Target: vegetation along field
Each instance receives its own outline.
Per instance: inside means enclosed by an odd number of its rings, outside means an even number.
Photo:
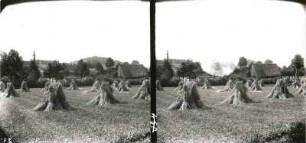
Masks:
[[[134,86],[127,92],[121,92],[115,91],[113,96],[124,103],[111,105],[101,108],[93,106],[86,106],[86,104],[98,94],[93,92],[86,93],[86,91],[91,89],[88,87],[83,87],[79,90],[71,91],[64,89],[65,94],[68,101],[75,109],[70,111],[65,110],[53,111],[48,112],[42,111],[33,111],[32,109],[41,101],[44,94],[41,88],[37,88],[31,89],[31,92],[24,92],[20,93],[20,97],[0,98],[0,125],[7,135],[13,138],[13,141],[22,143],[27,142],[41,142],[45,141],[52,142],[130,142],[149,142],[149,124],[150,100],[135,100],[130,98],[135,95],[135,94],[139,87],[140,86]]]
[[[236,105],[216,105],[226,99],[231,94],[228,92],[215,92],[218,90],[223,89],[223,86],[216,86],[211,89],[204,89],[197,87],[202,101],[211,108],[209,109],[196,109],[181,111],[180,110],[172,111],[167,110],[167,107],[178,98],[179,94],[177,94],[178,91],[173,88],[169,87],[157,92],[157,105],[159,129],[158,138],[159,142],[206,142],[210,143],[221,142],[275,142],[304,142],[305,138],[305,97],[295,95],[295,98],[283,99],[264,98],[271,90],[273,86],[271,85],[264,86],[262,92],[248,92],[248,95],[256,102],[238,106]],[[292,94],[298,90],[290,87],[289,90]]]

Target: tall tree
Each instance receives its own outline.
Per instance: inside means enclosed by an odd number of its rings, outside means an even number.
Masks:
[[[162,72],[161,70],[161,74],[160,76],[161,80],[169,80],[174,76],[174,72],[171,65],[168,61],[169,60],[164,60],[163,64],[161,68]]]
[[[105,63],[106,67],[108,68],[112,68],[115,64],[114,60],[111,58],[107,58],[107,59]]]
[[[79,60],[77,64],[77,65],[76,69],[75,74],[80,76],[83,77],[90,75],[89,74],[89,70],[87,65],[83,60]]]
[[[30,68],[29,70],[28,79],[32,81],[35,81],[39,79],[41,75],[37,64],[35,60],[34,59],[30,61],[30,65],[29,69]]]
[[[292,60],[291,63],[290,67],[291,65],[295,70],[295,76],[298,76],[298,71],[303,68],[304,68],[304,60],[302,56],[298,54],[296,54]]]
[[[283,76],[294,76],[295,74],[295,69],[291,66],[285,67],[287,66],[283,66],[281,69],[281,72]]]
[[[194,62],[190,60],[186,60],[188,61],[182,63],[180,68],[178,70],[178,75],[182,77],[196,78],[198,76],[203,73],[204,73],[201,67],[200,63]]]
[[[194,73],[195,71],[196,76],[198,76],[204,73],[205,73],[202,68],[201,64],[198,62],[196,62],[194,63],[196,68],[195,67]]]
[[[61,67],[62,65],[62,67],[61,73],[65,76],[63,77],[67,77],[70,73],[68,65],[64,63],[62,63]]]
[[[25,73],[23,69],[23,60],[21,56],[20,56],[18,52],[12,49],[13,50],[10,50],[8,54],[4,53],[1,57],[1,76],[7,76],[13,82],[20,82],[22,79]]]
[[[7,59],[8,61],[7,57],[8,57],[7,53],[3,52],[2,54],[1,52],[0,68],[1,71],[0,72],[2,78],[4,76],[7,75],[8,72],[7,71],[8,67],[7,69],[8,65],[8,63]]]
[[[101,63],[97,62],[95,65],[95,68],[98,72],[98,74],[104,74],[105,72],[105,71]]]
[[[247,66],[247,62],[248,63],[246,58],[244,57],[240,57],[238,64],[238,66],[242,67]]]
[[[49,78],[53,78],[60,79],[64,78],[64,75],[62,74],[63,68],[62,64],[59,63],[59,61],[54,61],[51,63],[49,63],[47,67],[44,71],[44,76]]]

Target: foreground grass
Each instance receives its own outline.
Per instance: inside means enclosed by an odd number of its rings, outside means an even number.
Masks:
[[[172,88],[165,88],[165,91],[157,92],[157,107],[159,127],[159,142],[210,142],[214,143],[219,142],[300,142],[290,138],[296,136],[297,133],[305,138],[305,118],[304,97],[298,96],[295,98],[283,100],[264,98],[272,88],[272,85],[264,87],[263,92],[250,92],[249,96],[257,102],[239,106],[229,105],[216,105],[225,99],[229,94],[228,92],[220,93],[215,91],[224,87],[214,87],[214,89],[206,90],[198,88],[202,101],[212,109],[207,110],[197,109],[181,112],[183,111],[169,111],[166,109],[178,96],[177,92]],[[297,89],[288,88],[293,94]],[[302,142],[306,142],[303,139]]]
[[[115,93],[116,98],[126,103],[113,105],[104,108],[100,108],[93,106],[85,106],[86,103],[95,97],[97,93],[85,93],[84,91],[89,90],[89,86],[76,91],[65,91],[68,102],[76,109],[68,112],[64,110],[53,112],[33,111],[32,109],[39,103],[43,96],[43,91],[40,89],[31,89],[31,92],[25,93],[20,93],[22,97],[8,98],[0,98],[0,125],[3,129],[14,141],[22,143],[25,142],[103,142],[149,142],[148,132],[149,132],[150,100],[134,100],[130,99],[136,92],[139,87],[134,87],[130,89],[130,92]]]

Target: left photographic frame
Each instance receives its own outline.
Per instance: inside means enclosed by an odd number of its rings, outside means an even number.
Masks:
[[[150,142],[150,119],[151,115],[150,78],[150,3],[138,1],[32,1],[10,2],[1,0],[0,27],[0,75],[1,79],[0,86],[0,142]]]

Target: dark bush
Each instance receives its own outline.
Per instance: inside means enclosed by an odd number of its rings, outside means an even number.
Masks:
[[[227,83],[228,79],[229,78],[225,76],[223,77],[209,77],[207,78],[210,83],[212,86],[216,86],[225,85]],[[165,80],[161,79],[160,81],[162,86],[165,87],[177,87],[180,80],[179,78],[173,78],[170,80]],[[203,83],[199,82],[197,82],[198,87],[199,86],[202,86]],[[206,77],[200,77],[201,80],[204,81],[204,78]]]
[[[131,85],[141,85],[143,80],[145,79],[141,78],[139,79],[128,79]]]
[[[89,77],[79,78],[73,77],[75,78],[66,78],[59,81],[61,82],[63,86],[68,87],[69,87],[72,80],[74,80],[76,82],[77,86],[92,86],[95,80],[93,77]]]
[[[49,80],[46,78],[40,78],[36,81],[30,80],[27,81],[28,83],[29,88],[42,88],[46,85],[44,84]]]
[[[79,86],[92,86],[95,80],[94,78],[90,77],[86,77],[79,79],[75,79],[76,84]]]
[[[180,79],[177,78],[173,78],[169,80],[160,80],[162,86],[165,87],[177,87],[180,80]]]
[[[225,76],[221,77],[209,77],[208,80],[212,86],[217,86],[226,85],[227,82],[229,78]]]
[[[275,84],[277,80],[277,78],[275,77],[273,78],[262,78],[263,85],[264,84]]]

